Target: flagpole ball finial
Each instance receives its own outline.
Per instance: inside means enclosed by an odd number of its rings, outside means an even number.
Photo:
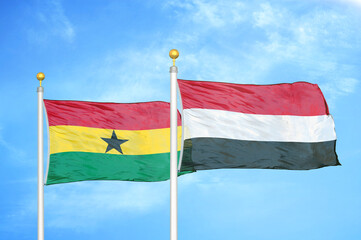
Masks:
[[[172,57],[173,61],[173,66],[175,66],[175,59],[178,58],[179,54],[178,50],[174,49],[172,49],[171,51],[170,49],[169,55],[171,59]]]
[[[41,87],[41,83],[45,78],[45,74],[41,72],[39,72],[36,76],[36,78],[40,81],[40,85]]]

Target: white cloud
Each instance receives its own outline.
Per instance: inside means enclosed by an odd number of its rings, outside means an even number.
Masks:
[[[220,216],[226,216],[230,219],[222,219],[223,222],[232,221],[239,221],[239,214],[243,215],[243,219],[257,219],[276,214],[283,203],[269,204],[274,206],[270,208],[264,207],[260,212],[260,206],[265,206],[265,200],[275,192],[281,192],[292,187],[293,183],[291,182],[274,181],[266,183],[260,179],[257,179],[254,174],[260,178],[261,174],[253,172],[250,180],[245,176],[251,176],[250,172],[242,172],[243,178],[239,176],[242,170],[224,170],[216,170],[200,171],[194,174],[186,175],[179,179],[179,195],[183,197],[182,204],[186,204],[189,212],[197,211],[196,219],[200,216],[207,216],[213,219],[219,219]],[[197,200],[193,202],[191,197],[192,193],[196,193]],[[207,206],[214,206],[211,211],[202,205],[207,202]],[[209,227],[213,223],[204,223]],[[222,207],[218,204],[222,201]]]
[[[174,47],[180,49],[180,56],[177,62],[180,78],[257,84],[290,81],[295,79],[323,84],[326,80],[343,81],[345,73],[340,71],[345,64],[341,64],[337,51],[341,48],[346,49],[361,50],[357,43],[361,40],[361,36],[354,27],[356,23],[354,18],[334,9],[324,9],[314,8],[300,15],[283,6],[277,6],[268,2],[258,4],[243,3],[227,1],[186,0],[188,1],[173,1],[165,3],[163,9],[174,17],[174,27],[154,42],[150,40],[143,49],[119,49],[107,54],[86,66],[88,76],[75,77],[80,81],[68,83],[64,83],[64,87],[78,95],[80,87],[89,100],[119,102],[137,102],[159,100],[169,101],[169,80],[168,67],[171,63],[167,52]],[[279,66],[291,64],[295,68],[289,79],[281,79],[275,76],[275,71],[285,71]],[[356,70],[355,65],[347,69],[347,75],[351,78],[358,79],[353,74]],[[92,92],[98,92],[97,95],[88,95]],[[246,31],[241,30],[246,27],[252,27]],[[103,89],[101,93],[93,90]],[[80,84],[77,88],[74,84]]]
[[[282,12],[281,12],[276,9],[272,8],[270,4],[268,3],[262,3],[260,6],[261,9],[257,11],[253,12],[254,24],[257,27],[263,27],[271,25],[274,27],[279,25],[283,20],[283,16]]]
[[[10,156],[12,158],[17,160],[17,162],[24,162],[25,160],[26,152],[21,149],[18,148],[17,145],[14,145],[10,143],[6,140],[3,137],[2,131],[3,131],[2,127],[0,127],[0,145],[8,151],[8,156]]]
[[[354,93],[359,83],[359,80],[352,78],[346,77],[342,77],[344,78],[330,79],[330,80],[320,84],[321,91],[322,90],[328,98],[327,99],[328,104],[331,108],[335,108],[336,102],[339,97],[346,96],[350,94]]]
[[[343,93],[347,94],[355,92],[355,89],[359,81],[353,78],[344,78],[342,79],[341,79],[339,88]]]
[[[98,84],[103,84],[102,88],[106,91],[98,97],[98,101],[130,102],[137,102],[163,100],[168,98],[169,93],[161,90],[165,88],[164,87],[169,85],[169,75],[167,66],[171,66],[171,61],[168,55],[168,50],[163,47],[155,46],[157,47],[139,50],[132,49],[124,51],[116,51],[107,55],[104,64],[100,63],[98,70],[94,77],[100,79],[106,79],[106,81]]]
[[[242,2],[234,1],[217,1],[197,0],[177,1],[168,1],[164,6],[167,8],[172,8],[174,7],[179,8],[186,12],[188,16],[185,21],[192,20],[192,22],[202,25],[206,28],[213,27],[218,28],[226,26],[228,24],[236,24],[241,23],[244,19],[244,5]],[[178,15],[181,16],[183,13]]]
[[[79,99],[87,101],[121,102],[125,103],[130,102],[161,101],[169,101],[169,68],[172,62],[168,55],[170,48],[165,48],[162,43],[149,43],[153,46],[147,48],[137,49],[132,48],[126,49],[120,49],[107,53],[103,56],[86,63],[80,67],[78,66],[75,72],[72,76],[72,79],[77,79],[77,81],[68,81],[61,79],[63,83],[59,88],[53,90],[53,94],[58,94],[62,96],[65,94],[72,99]]]
[[[168,50],[165,46],[179,46],[181,53],[178,63],[180,78],[245,83],[270,83],[291,81],[301,75],[303,80],[322,84],[329,81],[336,82],[338,86],[342,86],[346,70],[351,79],[358,79],[351,74],[356,72],[356,67],[350,65],[347,70],[344,64],[340,62],[338,53],[331,51],[343,49],[361,50],[358,44],[361,38],[355,27],[357,23],[353,16],[346,16],[343,12],[333,8],[327,9],[313,8],[301,15],[283,6],[277,6],[268,2],[264,2],[258,5],[227,1],[187,0],[189,1],[172,1],[164,4],[165,11],[172,10],[170,14],[177,14],[173,32],[168,32],[167,37],[158,42],[150,42],[148,50],[131,50],[120,53],[111,54],[108,65],[103,72],[112,72],[114,80],[118,83],[111,86],[118,86],[104,94],[100,99],[107,100],[114,99],[125,102],[131,96],[141,95],[145,98],[136,97],[137,100],[148,99],[152,100],[160,96],[164,97],[169,94],[158,93],[160,88],[167,86],[168,76],[163,66],[169,66]],[[280,79],[270,74],[282,65],[293,64],[296,76],[289,79]],[[263,34],[266,38],[252,38],[251,42],[246,41],[248,33],[241,30],[244,26],[253,26],[258,35]],[[335,99],[346,94],[352,94],[352,91],[341,91],[343,94],[334,95]],[[229,39],[233,39],[232,43],[228,44]],[[357,84],[350,84],[350,89]],[[158,83],[159,78],[163,84]]]
[[[112,181],[89,181],[83,182],[45,186],[45,194],[44,198],[45,208],[45,222],[46,228],[70,228],[79,231],[89,231],[89,229],[95,229],[102,222],[110,219],[123,219],[124,214],[131,215],[135,217],[146,214],[153,211],[157,211],[169,202],[169,182],[144,183]],[[14,222],[15,227],[17,222],[22,222],[26,219],[37,214],[36,201],[32,194],[17,203],[18,207],[17,211],[6,216],[7,221]]]
[[[126,213],[132,213],[132,215],[142,215],[149,212],[157,210],[161,206],[167,203],[168,199],[169,187],[166,182],[154,183],[120,182],[99,182],[91,181],[87,182],[75,183],[47,186],[45,190],[45,207],[47,222],[48,226],[59,228],[70,228],[87,230],[89,226],[96,227],[98,223],[110,218],[116,218],[116,215],[120,216]]]
[[[361,7],[361,0],[332,0],[334,1],[342,3],[351,4],[358,7]]]
[[[255,25],[263,30],[267,37],[267,41],[261,41],[257,42],[257,48],[261,50],[257,53],[252,52],[259,58],[267,58],[268,70],[271,71],[274,67],[285,64],[286,66],[293,65],[295,69],[295,74],[303,77],[302,81],[307,81],[318,83],[327,96],[327,101],[332,107],[336,107],[336,102],[339,97],[345,96],[353,93],[358,84],[357,75],[357,66],[345,63],[339,58],[343,56],[346,51],[360,51],[361,35],[354,27],[358,25],[356,17],[350,15],[346,15],[340,10],[332,9],[319,9],[315,8],[308,12],[299,16],[289,10],[282,7],[277,7],[267,4],[260,4],[260,10],[255,11],[253,15],[255,19]]]
[[[73,25],[68,18],[65,13],[62,5],[60,0],[53,0],[45,2],[41,5],[36,13],[37,19],[40,23],[37,29],[33,28],[29,29],[28,33],[31,40],[37,42],[46,42],[50,36],[55,36],[59,37],[68,42],[72,42],[75,37],[75,30]]]

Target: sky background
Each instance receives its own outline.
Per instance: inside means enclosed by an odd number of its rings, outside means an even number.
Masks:
[[[361,149],[360,145],[361,91],[361,0],[326,0],[220,1],[196,0],[174,1],[99,1],[62,1],[58,0],[40,1],[1,0],[0,5],[0,71],[1,75],[0,116],[0,239],[36,239],[37,233],[37,72],[42,71],[47,76],[43,82],[45,98],[95,101],[132,102],[162,100],[169,101],[169,69],[171,62],[167,52],[176,47],[180,53],[177,63],[179,70],[178,77],[182,79],[257,84],[270,84],[286,82],[305,81],[319,84],[328,103],[336,125],[338,155],[342,166],[306,171],[262,170],[219,170],[201,171],[180,177],[178,182],[179,240],[205,239],[209,240],[232,239],[262,240],[267,239],[287,240],[324,239],[361,239]],[[169,239],[169,182],[143,183],[108,181],[93,181],[45,186],[45,238],[54,240],[73,239],[81,240],[106,239]]]

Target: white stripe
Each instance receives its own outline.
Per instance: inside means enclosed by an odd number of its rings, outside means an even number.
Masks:
[[[329,115],[313,116],[268,115],[250,114],[220,110],[199,109],[184,109],[184,139],[197,138],[201,137],[222,138],[255,141],[299,142],[319,142],[336,140],[336,136],[333,118]]]

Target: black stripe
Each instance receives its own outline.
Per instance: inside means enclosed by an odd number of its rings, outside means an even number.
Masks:
[[[333,166],[340,165],[337,155],[335,151],[336,140],[332,141],[312,143],[286,142],[245,141],[241,140],[235,140],[219,138],[194,138],[185,140],[181,171],[188,171],[227,168],[248,168],[273,169],[306,170],[319,168],[327,166]]]

